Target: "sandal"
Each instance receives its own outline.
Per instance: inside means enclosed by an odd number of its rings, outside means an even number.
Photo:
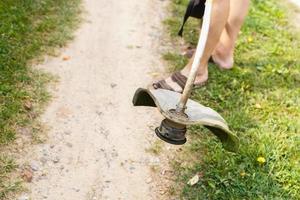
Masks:
[[[182,93],[186,84],[187,80],[187,77],[181,74],[181,72],[176,72],[171,75],[171,77],[172,81],[176,83],[179,87],[180,85],[181,90],[180,92],[178,91],[174,91],[176,90],[169,85],[167,83],[165,80],[161,80],[157,82],[153,83],[154,90],[155,89],[164,89],[177,92]],[[199,88],[205,85],[206,85],[207,81],[204,82],[196,84],[193,85],[193,88]]]

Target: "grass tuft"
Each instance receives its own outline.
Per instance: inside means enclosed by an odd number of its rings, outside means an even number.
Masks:
[[[20,182],[18,181],[10,181],[10,179],[9,174],[14,171],[17,167],[17,166],[12,159],[6,156],[1,155],[0,158],[0,199],[5,199],[9,197],[12,192],[15,192],[19,190],[20,186]]]
[[[239,136],[241,145],[239,154],[229,153],[223,150],[218,140],[207,130],[201,127],[191,127],[189,131],[190,140],[185,150],[179,157],[179,161],[174,161],[173,165],[178,173],[178,189],[183,199],[300,199],[300,119],[300,83],[299,79],[300,69],[300,42],[295,31],[288,22],[287,10],[280,2],[273,0],[253,0],[250,13],[241,32],[237,45],[235,55],[235,66],[233,70],[227,71],[221,71],[211,64],[209,68],[209,85],[195,91],[192,98],[205,105],[211,107],[221,113],[235,133]],[[172,38],[180,26],[181,18],[188,1],[184,0],[173,0],[171,4],[172,17],[165,22]],[[196,45],[198,33],[198,26],[194,21],[189,23],[183,36],[187,44]],[[179,52],[168,52],[165,57],[170,63],[174,70],[182,68],[186,62],[185,58],[178,56]],[[185,183],[197,173],[203,174],[198,184],[192,187]],[[181,166],[181,162],[190,162],[192,167]],[[193,159],[188,160],[191,156],[186,155],[192,155]]]

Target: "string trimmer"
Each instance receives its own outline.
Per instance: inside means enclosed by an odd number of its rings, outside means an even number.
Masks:
[[[196,51],[195,56],[188,79],[182,94],[168,90],[162,89],[145,89],[139,88],[134,95],[133,102],[134,106],[146,106],[157,107],[158,109],[165,118],[161,123],[160,127],[156,128],[155,132],[158,137],[164,141],[172,144],[179,145],[186,143],[186,139],[187,125],[202,125],[206,127],[220,139],[225,149],[235,152],[237,151],[239,143],[237,137],[230,131],[226,122],[217,112],[194,101],[189,99],[201,60],[206,44],[209,30],[212,8],[212,0],[207,0],[206,3],[202,26]]]

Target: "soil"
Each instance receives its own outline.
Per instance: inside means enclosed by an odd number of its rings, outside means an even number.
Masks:
[[[52,90],[53,100],[42,117],[42,122],[49,128],[47,141],[42,144],[34,145],[24,158],[23,163],[27,163],[33,172],[33,178],[28,186],[29,190],[27,194],[32,200],[48,199],[53,200],[67,200],[124,199],[128,200],[141,199],[163,199],[167,189],[159,179],[159,175],[153,176],[155,169],[159,169],[158,174],[164,170],[161,159],[147,152],[153,143],[158,140],[154,134],[154,129],[160,122],[162,118],[157,109],[132,106],[132,98],[135,91],[138,87],[145,87],[153,81],[153,76],[162,73],[164,69],[161,62],[159,48],[162,44],[162,23],[166,1],[158,0],[132,0],[120,1],[84,0],[83,5],[85,12],[83,22],[75,34],[75,39],[64,49],[59,57],[49,57],[39,67],[59,77],[59,82]]]

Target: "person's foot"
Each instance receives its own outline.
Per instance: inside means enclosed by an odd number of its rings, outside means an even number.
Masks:
[[[215,64],[221,69],[230,69],[233,67],[234,61],[233,57],[233,53],[227,53],[225,49],[224,47],[222,51],[219,47],[219,49],[216,49],[211,56],[209,62],[211,62]],[[192,58],[194,54],[196,49],[194,48],[189,48],[184,52],[184,56],[190,59]],[[224,53],[225,51],[226,53]]]
[[[174,73],[169,77],[163,80],[153,83],[153,87],[156,89],[165,89],[173,91],[180,93],[182,93],[186,83],[188,75],[189,75],[189,71],[188,69],[184,69],[179,72],[176,72]],[[194,85],[196,87],[200,87],[206,84],[208,79],[208,72],[207,67],[205,71],[204,69],[203,72],[198,74],[196,77]]]
[[[224,69],[229,69],[233,68],[234,60],[233,55],[233,51],[231,50],[226,49],[224,46],[220,45],[218,45],[218,46],[213,53],[211,57],[212,60],[219,68]]]

